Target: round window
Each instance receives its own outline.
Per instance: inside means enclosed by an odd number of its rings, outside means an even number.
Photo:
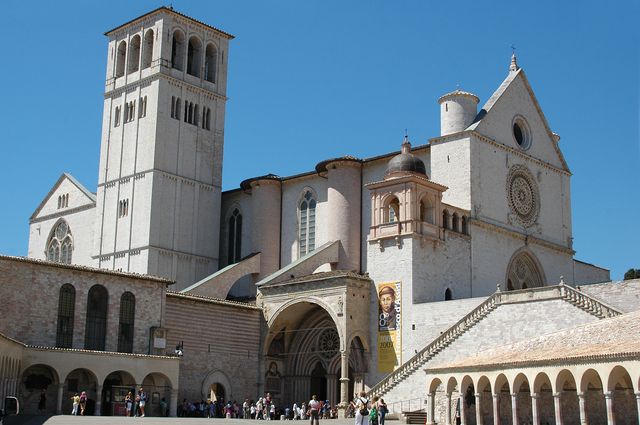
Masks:
[[[523,149],[528,149],[531,144],[531,138],[529,129],[525,120],[521,117],[516,117],[513,122],[512,130],[514,139],[519,147]]]

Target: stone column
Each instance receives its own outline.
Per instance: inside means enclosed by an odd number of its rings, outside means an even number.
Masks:
[[[640,425],[640,392],[636,392],[635,394],[637,406],[638,418],[639,425]]]
[[[563,425],[563,423],[561,411],[561,397],[562,393],[561,392],[553,393],[554,401],[555,417],[556,425]]]
[[[333,375],[327,375],[327,398],[330,402],[330,403],[335,405],[336,403],[336,399],[340,396],[336,394],[336,385],[338,381],[338,380],[337,376],[332,374]]]
[[[459,400],[460,408],[460,425],[466,425],[466,407],[465,398],[463,393],[460,393],[458,400]]]
[[[179,390],[177,389],[172,389],[170,394],[169,409],[169,416],[172,417],[176,417],[177,415],[177,406],[179,401],[178,398]]]
[[[340,386],[341,390],[340,399],[340,404],[347,405],[349,401],[348,388],[349,380],[348,376],[349,358],[349,350],[341,351],[341,369]]]
[[[58,386],[57,400],[56,409],[56,414],[60,415],[61,413],[62,415],[62,405],[64,389],[64,383],[59,383]]]
[[[427,414],[426,425],[435,425],[435,394],[436,393],[432,392],[427,394]]]
[[[517,399],[518,393],[512,393],[511,396],[512,417],[512,425],[518,425],[517,404]]]
[[[475,393],[476,407],[476,425],[483,425],[483,418],[481,406],[482,406],[482,393],[478,392],[479,393]]]
[[[447,401],[446,410],[446,425],[451,425],[451,401],[452,395],[451,393],[447,393],[446,396]]]
[[[500,394],[494,394],[492,395],[493,399],[493,407],[494,425],[499,425],[500,423],[499,404]]]
[[[586,414],[586,406],[585,393],[581,392],[578,393],[579,401],[579,405],[580,421],[581,425],[586,425],[588,424],[588,420]]]
[[[538,408],[538,401],[540,397],[539,394],[535,393],[531,393],[532,413],[532,421],[533,425],[538,425],[540,424]]]
[[[613,401],[613,392],[609,391],[604,394],[605,396],[607,412],[607,425],[615,425],[615,419]]]
[[[103,388],[101,384],[98,383],[96,386],[96,397],[95,410],[94,415],[97,416],[101,416],[101,407],[102,392]]]

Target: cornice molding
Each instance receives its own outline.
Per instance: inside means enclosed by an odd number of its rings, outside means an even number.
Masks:
[[[218,100],[227,101],[228,97],[219,94],[197,86],[186,81],[178,79],[162,72],[158,71],[146,77],[141,78],[129,83],[129,82],[122,86],[111,90],[105,91],[104,98],[110,98],[118,96],[125,92],[134,90],[140,86],[151,84],[154,80],[163,78],[169,82],[180,86],[184,86],[195,93],[205,95]],[[158,65],[162,68],[172,69],[163,65]]]
[[[566,254],[573,256],[576,252],[571,249],[546,240],[530,235],[526,235],[504,227],[475,218],[469,218],[469,225],[475,225],[494,232],[503,234],[519,240],[534,244]]]

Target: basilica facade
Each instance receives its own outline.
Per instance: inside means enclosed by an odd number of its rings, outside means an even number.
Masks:
[[[368,159],[349,156],[320,160],[313,170],[293,176],[248,176],[237,189],[221,191],[227,70],[232,35],[163,6],[107,32],[107,65],[98,188],[90,191],[69,174],[63,174],[29,219],[29,267],[61,267],[109,277],[145,276],[168,289],[151,296],[158,303],[151,318],[130,325],[140,348],[125,350],[161,357],[181,346],[180,370],[163,381],[163,396],[200,398],[223,394],[243,399],[268,391],[282,404],[305,400],[313,393],[334,403],[345,403],[355,391],[364,390],[408,403],[411,410],[426,409],[432,421],[447,423],[464,405],[469,384],[446,383],[442,348],[471,334],[475,338],[445,357],[450,361],[496,345],[502,345],[637,310],[640,303],[614,308],[606,303],[617,291],[602,289],[594,296],[574,288],[610,280],[608,270],[574,259],[569,169],[560,149],[560,136],[553,132],[514,54],[495,93],[479,108],[480,98],[469,92],[458,90],[439,96],[441,129],[428,143],[413,146],[408,136],[388,143],[390,151]],[[246,327],[246,339],[223,351],[207,329],[220,323]],[[83,336],[62,346],[68,349],[97,349],[85,344],[101,336],[87,324]],[[43,343],[38,335],[23,336],[3,326],[4,335],[31,345]],[[119,330],[114,328],[110,346],[100,345],[97,351],[121,352]],[[104,383],[94,376],[95,399],[103,400]],[[536,309],[544,321],[526,320],[529,309]],[[423,368],[438,370],[428,385]],[[507,325],[515,318],[522,321],[519,333]],[[50,294],[53,299],[63,292],[61,280]],[[595,307],[600,313],[594,315],[573,299]],[[247,357],[257,364],[252,372],[243,367]],[[450,394],[462,394],[456,406]],[[627,287],[630,294],[640,293],[636,286]],[[397,413],[407,409],[402,404],[393,408]],[[64,385],[65,378],[49,379]],[[126,382],[137,382],[129,372]]]

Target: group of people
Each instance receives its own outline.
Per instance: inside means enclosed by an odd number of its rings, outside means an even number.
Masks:
[[[354,413],[356,425],[384,425],[385,417],[388,412],[387,404],[385,403],[384,399],[375,396],[369,401],[366,397],[366,392],[362,391],[354,399],[350,404],[350,408]]]
[[[134,397],[133,391],[129,391],[124,400],[125,402],[125,416],[130,417],[132,416],[137,417],[145,417],[145,407],[148,400],[147,395],[142,386]]]
[[[311,425],[315,420],[318,424],[320,419],[333,419],[338,418],[338,412],[337,407],[331,405],[329,400],[321,401],[323,400],[318,400],[316,395],[313,395],[311,399],[308,403],[302,402],[299,406],[294,402],[292,409],[286,408],[284,420],[304,420],[311,419]]]
[[[76,392],[71,398],[72,402],[72,415],[76,415],[80,414],[80,415],[84,416],[88,399],[87,394],[84,390],[80,394]]]

